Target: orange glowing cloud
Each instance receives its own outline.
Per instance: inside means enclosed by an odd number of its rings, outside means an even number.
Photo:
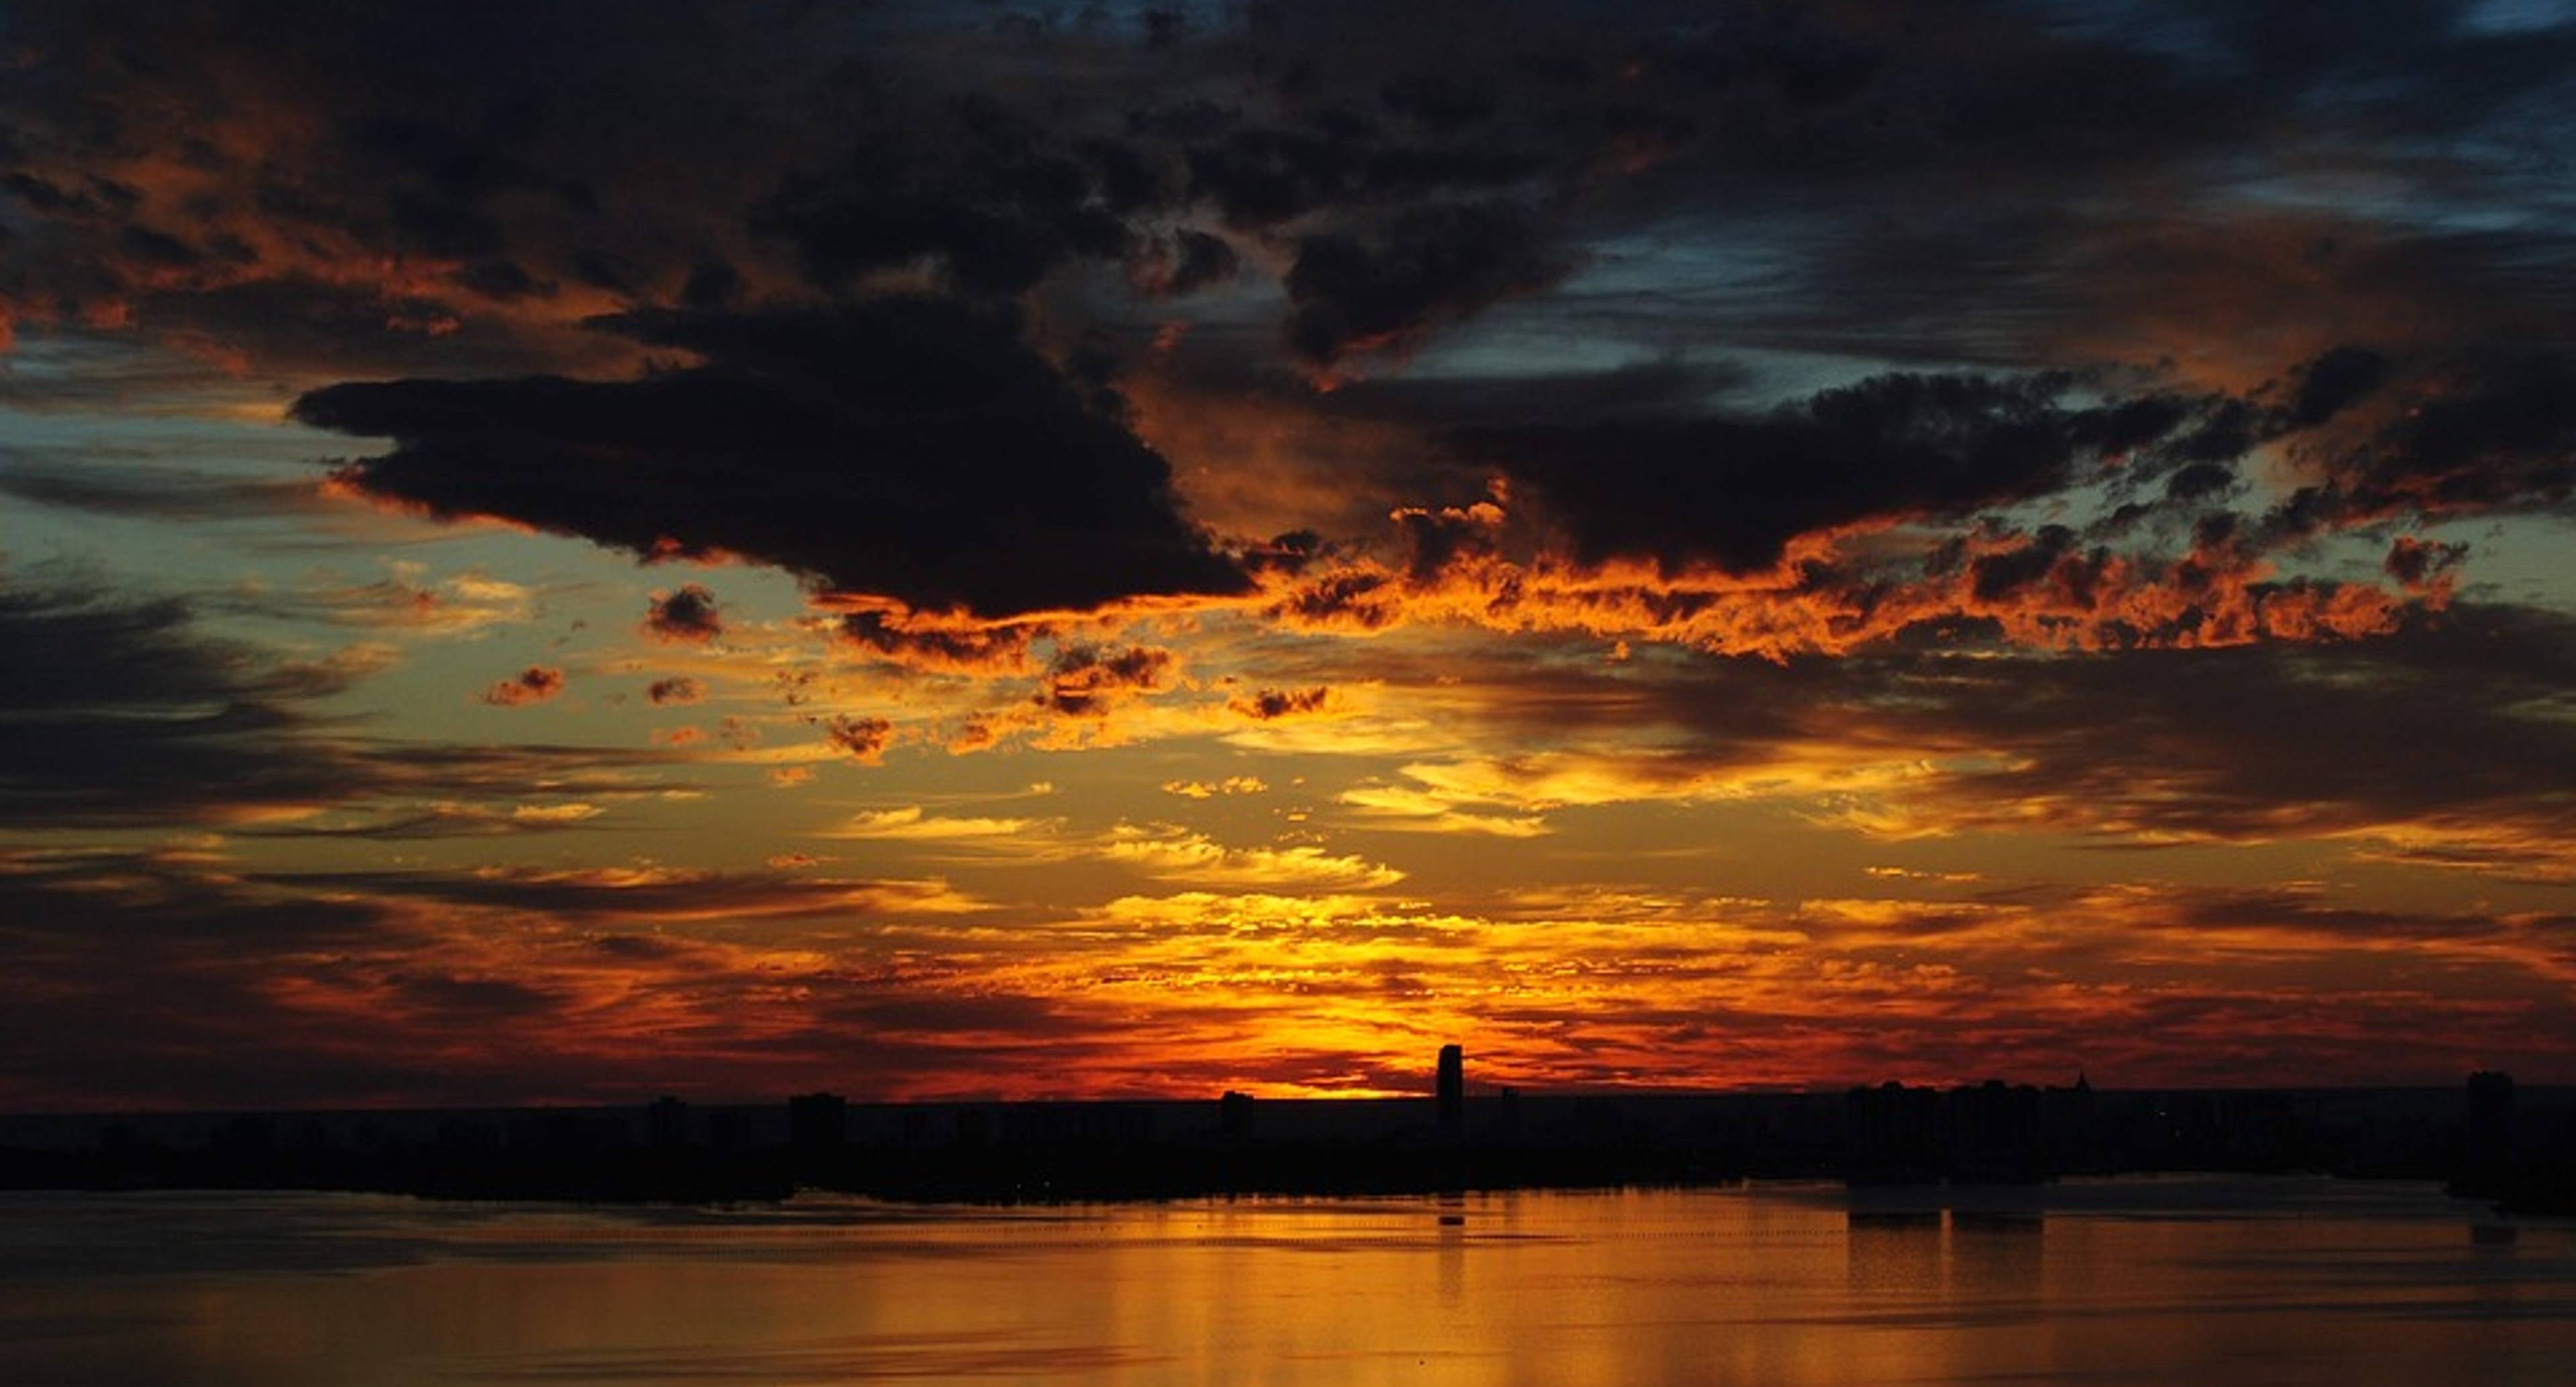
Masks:
[[[481,702],[500,707],[516,707],[550,700],[561,694],[565,686],[565,677],[561,669],[544,666],[531,666],[515,676],[493,683],[481,696]]]
[[[1466,624],[1503,632],[1580,632],[1615,640],[1669,642],[1715,653],[1768,658],[1849,653],[1913,630],[1969,622],[1989,623],[2010,642],[2043,649],[2208,648],[2271,640],[2362,639],[2394,631],[2406,601],[2369,585],[2280,578],[2272,565],[2222,537],[2202,545],[2181,561],[2158,564],[2022,533],[1971,536],[1948,569],[1907,579],[1838,577],[1835,558],[1848,533],[1802,537],[1775,569],[1743,576],[1622,559],[1584,566],[1543,553],[1515,561],[1489,543],[1449,545],[1432,564],[1399,569],[1367,558],[1272,582],[1264,617],[1292,630],[1369,636],[1403,625]],[[1447,513],[1492,532],[1502,525],[1499,507],[1487,506]]]

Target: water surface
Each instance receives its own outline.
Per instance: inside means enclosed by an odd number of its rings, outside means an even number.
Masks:
[[[849,1382],[1759,1384],[2131,1383],[2262,1384],[2568,1383],[2576,1376],[2576,1224],[2506,1220],[2421,1187],[2296,1180],[2089,1181],[1942,1203],[1920,1192],[1819,1188],[1500,1195],[1361,1201],[1238,1201],[1025,1210],[918,1208],[822,1199],[733,1211],[600,1211],[327,1195],[0,1195],[0,1382],[36,1387],[100,1384],[796,1384]]]

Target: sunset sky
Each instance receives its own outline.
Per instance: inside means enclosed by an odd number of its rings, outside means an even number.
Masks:
[[[0,1110],[721,1099],[829,1088],[862,1098],[1419,1092],[1440,1043],[1464,1043],[1477,1088],[1817,1087],[1888,1078],[2154,1085],[2576,1080],[2576,13],[2539,0],[1247,4],[81,3],[0,8]]]

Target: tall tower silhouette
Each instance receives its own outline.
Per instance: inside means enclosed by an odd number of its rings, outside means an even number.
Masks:
[[[1443,1045],[1439,1053],[1436,1085],[1438,1124],[1444,1134],[1454,1136],[1463,1132],[1464,1115],[1463,1050],[1458,1044]]]

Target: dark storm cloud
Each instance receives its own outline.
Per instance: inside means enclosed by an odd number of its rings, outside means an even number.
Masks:
[[[1458,500],[1461,461],[1510,476],[1585,557],[1762,568],[1801,534],[1897,519],[1945,523],[2099,480],[2123,509],[2090,532],[2167,538],[2271,475],[2247,454],[2293,434],[2309,489],[2247,522],[2236,543],[2265,555],[2329,529],[2449,512],[2565,506],[2564,325],[2576,311],[2576,243],[2544,209],[2564,154],[2576,25],[2494,32],[2466,2],[2291,6],[1972,3],[1799,6],[1321,3],[1147,21],[1105,13],[547,6],[452,24],[409,7],[363,4],[255,14],[217,3],[32,7],[0,213],[18,245],[0,300],[26,322],[130,322],[237,364],[343,362],[478,382],[314,397],[307,418],[394,435],[400,447],[348,474],[365,488],[442,513],[498,514],[643,554],[736,555],[792,568],[825,589],[1008,615],[1155,594],[1240,592],[1245,576],[1175,513],[1161,461],[1135,443],[1107,383],[1128,369],[1220,383],[1387,373],[1509,303],[1512,341],[1472,341],[1480,370],[1277,398],[1456,441],[1321,469],[1388,488],[1385,510]],[[880,320],[916,309],[834,303],[928,284],[986,323],[1025,298],[1027,318],[948,363],[1007,382],[961,420],[852,384],[903,367],[886,331],[775,353],[750,341],[783,321]],[[1983,373],[1991,394],[1913,422],[1735,409],[1733,367],[1785,348]],[[872,642],[962,666],[956,633],[887,623]],[[2030,372],[2071,364],[2111,399],[2033,399]],[[2109,362],[2207,391],[2120,397]],[[697,475],[748,455],[772,502]],[[1534,360],[1538,332],[1584,340],[1581,367]],[[1118,361],[1100,345],[1151,338],[1158,367]],[[830,455],[861,456],[847,489],[818,480]],[[610,418],[631,413],[669,442],[645,447]],[[592,378],[510,380],[539,363]],[[610,339],[576,325],[622,305]]]
[[[927,259],[939,265],[948,284],[962,293],[1008,296],[1027,290],[1068,259],[1118,259],[1130,245],[1128,227],[1102,198],[1120,191],[1072,154],[1057,151],[1040,121],[987,96],[957,98],[909,117],[903,139],[863,138],[845,164],[822,176],[795,176],[755,217],[755,225],[791,240],[810,276],[826,287]],[[925,148],[938,150],[938,158],[921,157]]]
[[[1573,303],[1593,329],[2013,367],[2178,345],[2128,328],[2196,303],[2213,319],[2349,311],[2418,334],[2540,329],[2576,302],[2567,235],[2541,220],[2499,217],[2563,151],[2558,112],[2576,28],[2481,33],[2462,3],[2198,7],[2186,18],[2123,3],[1829,6],[1268,3],[1161,24],[1091,12],[583,3],[475,10],[473,23],[395,4],[249,6],[191,3],[26,6],[4,198],[19,246],[0,298],[27,322],[112,318],[269,364],[355,361],[374,371],[632,368],[566,326],[604,307],[828,298],[922,278],[972,299],[1052,292],[1079,317],[1136,324],[1162,299],[1253,273],[1281,273],[1286,301],[1251,295],[1222,314],[1286,316],[1236,340],[1308,365],[1421,341],[1646,241],[1703,249],[1671,284],[1631,283]],[[2411,178],[2427,217],[2269,213],[2265,177]],[[1143,301],[1111,302],[1067,283],[1118,262]],[[2427,111],[2458,138],[2426,160]],[[2300,409],[2325,409],[2337,384],[2325,373]]]
[[[780,75],[795,54],[759,40],[757,17],[671,3],[474,6],[469,14],[388,3],[110,3],[13,8],[13,81],[0,101],[18,138],[12,183],[30,213],[0,292],[23,316],[74,322],[122,312],[151,334],[196,335],[211,348],[310,369],[337,354],[389,366],[434,343],[446,359],[526,360],[532,343],[486,326],[490,314],[554,297],[591,262],[638,262],[637,289],[676,288],[685,269],[673,251],[733,220],[726,143],[783,144],[751,69]]]
[[[2465,4],[2397,2],[2351,10],[2278,5],[2208,6],[2196,23],[2146,3],[1809,7],[1777,25],[1813,42],[1853,44],[1873,58],[1866,77],[1832,101],[1780,107],[1712,129],[1637,180],[1636,196],[1725,238],[1743,219],[1725,214],[1717,191],[1750,183],[1773,194],[1798,249],[1783,268],[1719,299],[1777,345],[2017,364],[2069,349],[2118,350],[2087,334],[2103,320],[2168,338],[2138,359],[2192,336],[2222,342],[2229,325],[2293,337],[2321,322],[2467,338],[2506,322],[2543,331],[2576,294],[2565,233],[2521,219],[2509,232],[2442,226],[2439,208],[2528,204],[2534,171],[2565,152],[2548,109],[2520,109],[2576,63],[2576,26],[2525,35],[2532,47],[2504,58],[2511,42],[2469,31]],[[2418,220],[2332,200],[2272,209],[2231,194],[2250,151],[2257,185],[2294,186],[2323,167],[2422,181],[2428,215]],[[2493,157],[2456,155],[2437,169],[2417,162],[2428,113],[2469,128],[2495,120]],[[2463,76],[2495,63],[2496,86],[2463,92]],[[1782,239],[1754,237],[1747,249],[1768,250]]]
[[[1128,266],[1129,281],[1138,291],[1152,297],[1181,297],[1237,278],[1242,268],[1240,257],[1224,238],[1184,227],[1167,238],[1151,238],[1130,255]]]
[[[475,382],[416,381],[334,386],[299,399],[295,416],[317,427],[396,438],[394,452],[349,465],[340,475],[357,489],[447,515],[495,515],[652,557],[741,558],[783,566],[828,590],[888,595],[920,608],[969,607],[988,614],[1093,606],[1138,594],[1237,592],[1245,579],[1175,512],[1168,465],[1090,394],[1022,343],[1013,317],[928,298],[880,299],[831,311],[722,316],[667,312],[631,316],[605,325],[641,341],[703,353],[707,364],[617,383],[547,377]]]
[[[1898,374],[1819,393],[1800,405],[1764,415],[1606,421],[1585,425],[1463,429],[1449,435],[1460,454],[1530,487],[1545,514],[1564,528],[1574,556],[1590,564],[1621,557],[1650,557],[1668,571],[1703,562],[1734,573],[1760,570],[1778,563],[1791,539],[1860,522],[1964,515],[1979,509],[2055,492],[2079,480],[2078,464],[2184,442],[2225,403],[2161,397],[2090,407],[2063,402],[2074,381],[2060,375],[2016,379]]]
[[[472,373],[566,359],[570,352],[543,328],[472,311],[468,305],[407,288],[391,292],[372,285],[325,280],[306,270],[289,268],[256,280],[143,290],[134,325],[145,338],[209,356],[216,366],[237,373],[251,368],[293,379],[337,376],[362,363],[367,370]]]
[[[2237,474],[2231,466],[2220,462],[2203,461],[2192,463],[2169,474],[2166,479],[2165,494],[2168,499],[2179,502],[2197,502],[2226,492],[2236,484]]]
[[[1241,127],[1187,144],[1183,153],[1189,194],[1215,207],[1229,225],[1248,229],[1268,228],[1337,210],[1366,210],[1503,189],[1545,171],[1551,151],[1498,137],[1430,146],[1388,131],[1350,106],[1311,100],[1296,103],[1307,112],[1304,119]],[[1205,129],[1206,115],[1192,110],[1170,122],[1175,129]]]
[[[2555,24],[2498,29],[2471,23],[2480,0],[2369,0],[2328,13],[2282,0],[2247,5],[2217,0],[2190,0],[2183,8],[2209,29],[2221,51],[2256,67],[2274,79],[2337,104],[2339,115],[2357,125],[2393,134],[2472,127],[2532,97],[2557,90],[2576,47],[2576,35],[2562,15]],[[2127,7],[2136,20],[2153,22],[2153,6]]]
[[[1294,348],[1313,363],[1329,364],[1351,352],[1406,347],[1434,326],[1469,315],[1505,298],[1534,291],[1554,282],[1569,268],[1524,210],[1504,202],[1427,207],[1403,214],[1376,236],[1332,233],[1303,237],[1285,285],[1293,310],[1287,333]]]
[[[743,558],[783,565],[830,589],[892,595],[914,605],[1008,612],[1095,604],[1140,593],[1235,590],[1242,578],[1174,513],[1167,464],[1021,341],[1011,319],[929,299],[896,299],[823,312],[727,318],[662,312],[607,325],[642,341],[703,352],[708,364],[621,383],[557,379],[340,385],[303,397],[295,414],[315,426],[397,438],[396,452],[351,465],[342,475],[359,489],[452,515],[497,515],[654,557]]]
[[[2290,411],[2293,424],[2304,427],[2321,424],[2377,389],[2388,378],[2390,363],[2382,354],[2365,347],[2345,344],[2323,354],[2303,367]]]
[[[2567,513],[2576,496],[2576,357],[2555,353],[2498,354],[2488,351],[2428,368],[2401,387],[2403,408],[2364,434],[2336,438],[2313,451],[2309,460],[2324,478],[2294,492],[2263,517],[2263,532],[2274,537],[2301,538],[2322,529],[2415,515],[2425,517],[2507,511]]]
[[[2353,474],[2345,484],[2358,495],[2399,494],[2420,500],[2425,509],[2476,509],[2521,503],[2557,506],[2576,493],[2576,358],[2550,355],[2471,365],[2458,382],[2415,407],[2348,463]]]
[[[1987,602],[2043,576],[2080,586],[2115,560],[2129,572],[2168,571],[2185,583],[2250,566],[2325,533],[2404,519],[2498,511],[2564,512],[2576,487],[2576,380],[2557,353],[2423,356],[2403,368],[2370,348],[2345,344],[2241,393],[2135,390],[2133,374],[2109,371],[1982,375],[1881,374],[1764,412],[1712,412],[1669,398],[1623,404],[1594,377],[1562,406],[1578,423],[1487,424],[1446,430],[1448,474],[1422,474],[1443,490],[1480,471],[1503,479],[1516,524],[1538,523],[1541,543],[1584,565],[1649,558],[1668,575],[1698,564],[1741,575],[1771,569],[1799,539],[1891,524],[1966,526],[1930,552],[1927,573],[1949,574],[1970,544],[1999,548],[1991,511],[2045,499],[2111,507],[2091,520],[2049,527],[1978,559],[1974,598]],[[1503,532],[1468,524],[1466,510],[1397,509],[1413,582],[1424,584],[1468,550],[1494,551]],[[2277,447],[2313,482],[2247,516],[2211,507],[2251,489]],[[2076,552],[2078,529],[2088,539],[2190,540],[2192,554]],[[1861,578],[1902,576],[1864,567],[1809,576],[1847,586]]]
[[[1668,359],[1595,371],[1560,370],[1543,375],[1374,375],[1348,382],[1316,401],[1316,409],[1329,415],[1448,428],[1472,425],[1553,424],[1702,413],[1747,385],[1747,372],[1736,364]]]

